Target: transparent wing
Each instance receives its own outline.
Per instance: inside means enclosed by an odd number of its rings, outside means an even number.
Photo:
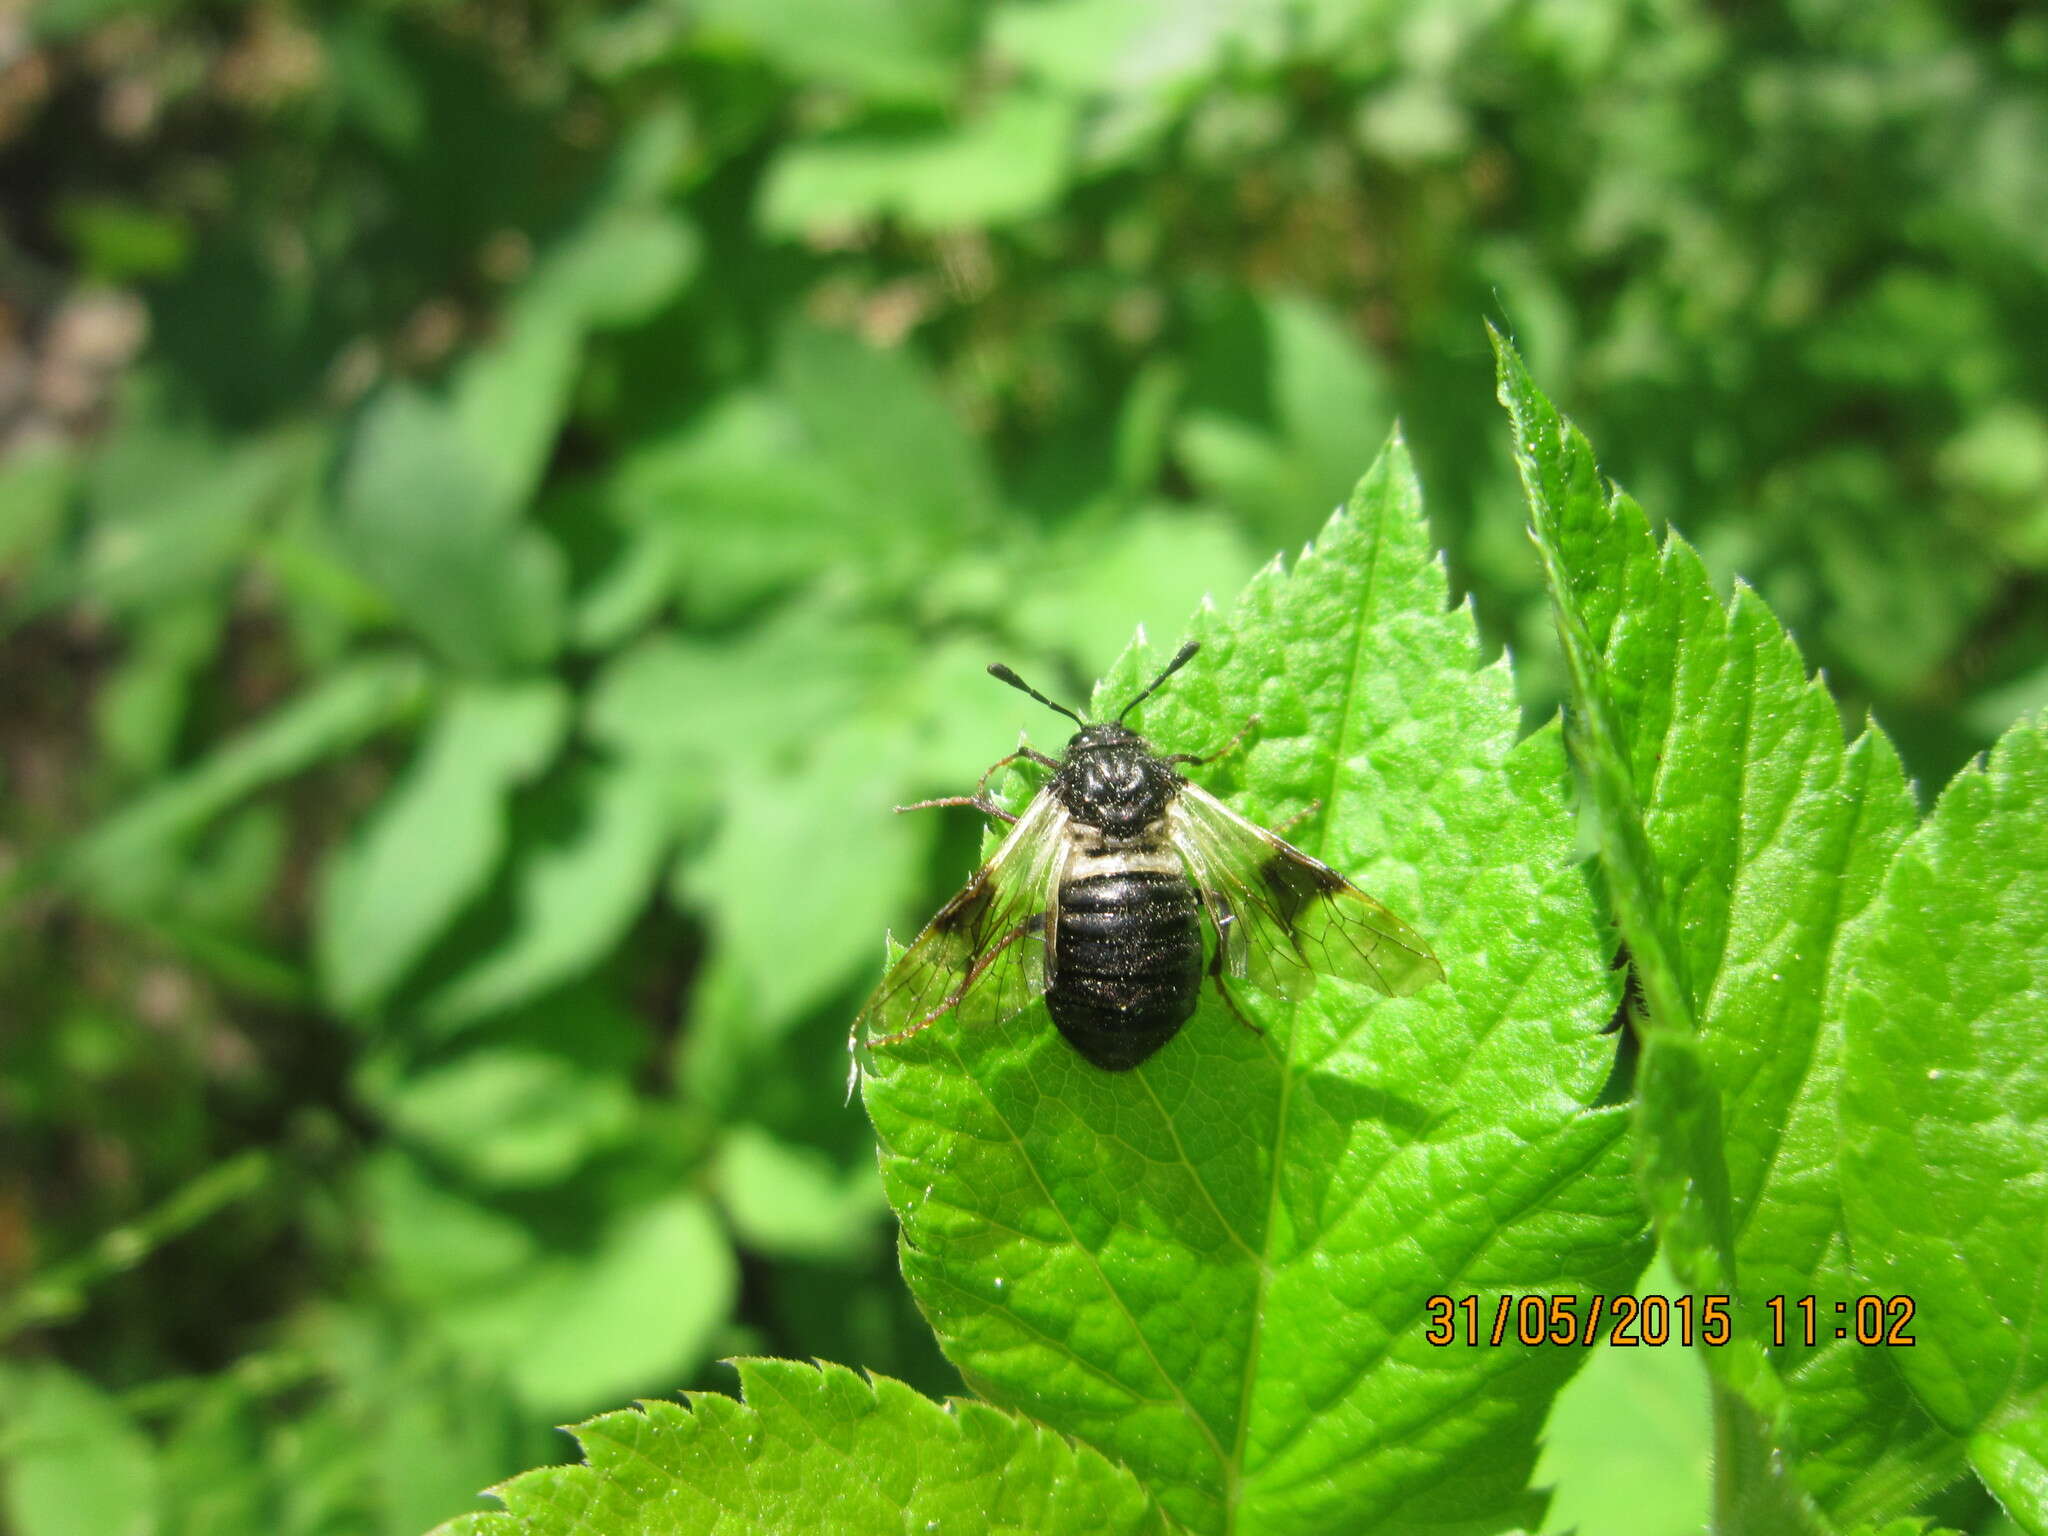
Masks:
[[[1310,994],[1319,974],[1359,981],[1391,996],[1407,995],[1443,979],[1443,969],[1420,936],[1404,921],[1322,863],[1300,852],[1275,834],[1248,821],[1199,788],[1185,784],[1168,807],[1169,832],[1176,849],[1198,887],[1216,928],[1228,973],[1295,1000]]]
[[[1040,791],[987,863],[938,913],[891,968],[854,1023],[855,1045],[892,1044],[949,1015],[966,1024],[1002,1022],[1045,992],[1054,934],[1056,884],[1065,849],[1068,812],[1053,795]]]

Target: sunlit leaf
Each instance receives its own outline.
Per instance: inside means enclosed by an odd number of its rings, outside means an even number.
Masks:
[[[484,463],[489,435],[502,425],[520,430],[494,445],[514,464],[534,462],[536,417],[499,422],[478,403],[471,418],[412,386],[393,386],[364,409],[342,463],[334,518],[341,544],[361,573],[382,591],[408,625],[450,660],[471,670],[492,671],[536,662],[552,654],[560,635],[563,577],[560,554],[537,531],[518,524],[514,479]],[[474,384],[468,398],[481,401],[505,380],[487,373]],[[556,361],[507,354],[502,367],[554,366]],[[532,334],[547,348],[559,347],[559,336],[545,325]]]
[[[161,783],[101,822],[72,848],[61,866],[67,878],[109,905],[127,908],[146,906],[177,873],[175,860],[180,842],[260,788],[293,775],[395,723],[416,708],[424,692],[424,674],[415,657],[372,655],[338,668],[180,774]]]
[[[505,847],[505,798],[517,783],[538,773],[558,746],[567,717],[566,696],[552,681],[518,685],[458,687],[444,703],[411,766],[350,842],[338,851],[328,872],[315,933],[324,990],[337,1010],[351,1014],[381,1001],[487,879]]]
[[[811,1258],[842,1258],[856,1255],[876,1241],[885,1206],[880,1183],[870,1162],[847,1174],[820,1151],[780,1141],[756,1126],[736,1126],[721,1143],[714,1175],[719,1198],[742,1242],[758,1253]]]
[[[1546,1531],[1575,1532],[1577,1536],[1700,1536],[1709,1506],[1711,1431],[1701,1373],[1690,1349],[1602,1344],[1594,1350],[1586,1368],[1564,1388],[1548,1421],[1537,1481],[1553,1492]],[[1662,1263],[1655,1265],[1641,1294],[1679,1295]],[[1639,1323],[1628,1336],[1640,1336]]]
[[[526,304],[545,310],[559,310],[594,328],[622,327],[645,321],[675,297],[688,282],[700,259],[700,243],[694,228],[670,210],[656,207],[628,207],[604,214],[577,229],[548,252],[522,299]]]
[[[778,158],[762,196],[760,219],[766,232],[785,235],[835,231],[890,215],[917,231],[937,232],[1008,223],[1045,211],[1066,187],[1077,117],[1073,102],[1058,96],[1011,91],[998,98],[981,116],[961,126],[863,128],[792,144]]]
[[[938,825],[930,816],[896,817],[889,812],[906,777],[901,737],[853,728],[816,742],[800,768],[753,775],[730,784],[719,829],[704,853],[681,870],[681,891],[712,916],[714,939],[748,982],[756,1007],[767,1020],[787,1022],[846,983],[872,960],[876,944],[870,912],[896,910],[917,888]]]
[[[1843,1200],[1857,1271],[1886,1308],[1839,1319],[1863,1333],[1896,1331],[1913,1344],[1886,1351],[1922,1406],[1945,1430],[1968,1441],[1972,1463],[2014,1517],[2030,1532],[2048,1532],[2048,1323],[2040,1303],[2048,1254],[2048,930],[2048,727],[2037,721],[2018,724],[1994,749],[1987,764],[1960,774],[1888,871],[1869,921],[1849,944],[1841,1121]],[[1891,1299],[1911,1298],[1910,1320]]]
[[[437,1536],[772,1536],[799,1530],[823,1536],[872,1536],[872,1532],[969,1530],[1020,1536],[1073,1532],[1164,1536],[1172,1529],[1127,1471],[1045,1429],[976,1402],[936,1404],[893,1379],[779,1360],[740,1360],[741,1402],[713,1393],[693,1394],[686,1406],[657,1400],[577,1426],[586,1464],[527,1473],[496,1490],[506,1512],[469,1516],[441,1528]]]
[[[646,902],[666,853],[671,828],[670,805],[657,774],[645,764],[582,764],[558,785],[549,787],[515,824],[515,851],[509,880],[511,908],[507,926],[486,951],[433,992],[422,1005],[427,1015],[445,1026],[462,1023],[521,1002],[582,972],[609,952]]]
[[[967,61],[967,45],[972,35],[973,9],[954,0],[913,0],[899,4],[876,4],[871,0],[709,0],[693,12],[712,46],[745,45],[793,79],[845,89],[882,100],[943,100],[952,92]]]
[[[558,1416],[659,1389],[702,1365],[713,1335],[728,1317],[738,1278],[729,1242],[705,1199],[688,1191],[532,1223],[523,1208],[483,1202],[439,1180],[412,1158],[387,1152],[369,1165],[365,1179],[387,1272],[398,1293],[468,1358],[503,1372],[529,1412]]]
[[[863,585],[900,590],[928,581],[936,561],[990,521],[994,511],[993,477],[984,455],[921,366],[905,352],[874,349],[847,335],[792,321],[779,337],[774,388],[729,390],[685,427],[645,443],[620,464],[611,494],[622,518],[668,536],[679,591],[695,614],[730,614],[826,571],[846,571]]]
[[[564,1056],[533,1049],[489,1045],[452,1061],[408,1075],[383,1096],[381,1106],[395,1132],[485,1186],[522,1187],[555,1183],[596,1152],[621,1141],[633,1122],[634,1100],[630,1086],[620,1075],[590,1070]]]
[[[1348,335],[1340,319],[1305,299],[1283,298],[1256,301],[1235,295],[1207,313],[1185,415],[1177,429],[1176,445],[1207,494],[1240,510],[1266,543],[1289,546],[1306,536],[1351,487],[1359,439],[1378,437],[1392,422],[1393,404],[1385,377],[1371,356]]]
[[[903,1224],[903,1268],[949,1355],[974,1387],[1122,1459],[1190,1530],[1221,1532],[1499,1530],[1540,1516],[1527,1482],[1548,1400],[1584,1357],[1572,1349],[1439,1347],[1423,1341],[1428,1296],[1627,1288],[1646,1255],[1619,1110],[1595,1106],[1613,1049],[1600,1033],[1614,990],[1572,842],[1563,756],[1554,730],[1520,741],[1505,669],[1481,666],[1469,617],[1447,606],[1405,452],[1395,444],[1295,570],[1268,569],[1230,612],[1198,615],[1203,654],[1144,711],[1147,735],[1171,750],[1209,750],[1258,715],[1243,761],[1205,775],[1255,818],[1310,817],[1292,835],[1412,921],[1442,960],[1448,984],[1394,1001],[1329,981],[1300,1005],[1245,991],[1263,1038],[1208,1000],[1165,1051],[1125,1075],[1085,1066],[1034,1006],[1000,1029],[941,1025],[869,1054],[865,1093],[883,1145],[887,1190]],[[1163,653],[1130,653],[1096,699],[1120,702]]]
[[[0,1366],[0,1505],[15,1536],[136,1536],[153,1528],[157,1502],[157,1466],[150,1442],[112,1396],[79,1374],[55,1362]]]
[[[1766,1297],[1816,1296],[1825,1317],[1864,1289],[1847,1262],[1835,1161],[1847,937],[1871,907],[1886,866],[1915,821],[1913,800],[1887,739],[1874,730],[1845,745],[1836,707],[1763,603],[1747,590],[1721,605],[1693,549],[1674,536],[1658,547],[1639,508],[1600,480],[1587,440],[1554,412],[1506,341],[1500,341],[1501,395],[1515,422],[1517,451],[1569,666],[1574,749],[1599,837],[1602,867],[1646,1000],[1637,1102],[1641,1177],[1676,1275],[1688,1291],[1735,1296],[1735,1341],[1701,1356],[1717,1373],[1724,1413],[1745,1426],[1727,1442],[1747,1447],[1751,1530],[1811,1527],[1822,1512],[1839,1519],[1895,1516],[1957,1475],[1958,1448],[1914,1408],[1885,1355],[1823,1334],[1814,1348],[1794,1337],[1765,1357]],[[1795,1474],[1771,1504],[1781,1468]]]

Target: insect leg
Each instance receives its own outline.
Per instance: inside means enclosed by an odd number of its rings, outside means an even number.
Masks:
[[[959,1003],[991,964],[1013,943],[1029,935],[1042,932],[1044,927],[1044,913],[1038,913],[1014,928],[977,957],[957,986],[953,988],[935,1009],[907,1028],[889,1035],[875,1037],[864,1042],[869,1047],[898,1044],[922,1032]]]
[[[938,798],[893,808],[900,813],[920,809],[955,806],[973,807],[1008,824],[1015,824],[1020,818],[996,805],[987,790],[988,782],[999,770],[1020,759],[1057,769],[1059,763],[1025,744],[1019,750],[1000,759],[986,770],[979,781],[975,795]]]
[[[1247,719],[1236,734],[1222,747],[1206,755],[1180,753],[1168,756],[1165,760],[1171,764],[1185,763],[1200,766],[1218,761],[1236,751],[1248,733],[1260,724],[1260,717],[1254,714]]]
[[[973,796],[958,796],[946,797],[893,807],[898,814],[919,809],[959,806],[971,807],[1009,824],[1016,824],[1018,816],[1003,809],[983,792]]]
[[[1226,1004],[1238,1020],[1255,1034],[1263,1036],[1264,1031],[1247,1017],[1224,982],[1224,973],[1236,925],[1240,922],[1227,897],[1220,892],[1205,889],[1202,894],[1204,910],[1208,913],[1216,935],[1216,944],[1208,968],[1209,975]]]
[[[1000,759],[989,767],[982,776],[978,787],[985,787],[988,781],[999,770],[1018,760],[1027,760],[1044,767],[1058,769],[1058,760],[1039,752],[1027,743],[1021,742],[1018,750]]]
[[[1223,975],[1223,951],[1220,944],[1209,966],[1209,972],[1218,992],[1237,1020],[1256,1035],[1263,1036],[1264,1030],[1248,1018],[1239,1005],[1225,983]]]
[[[1277,835],[1283,836],[1294,828],[1316,815],[1322,806],[1319,799],[1310,802],[1307,807],[1271,829]]]

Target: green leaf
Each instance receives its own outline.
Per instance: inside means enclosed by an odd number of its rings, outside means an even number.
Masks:
[[[686,1407],[664,1400],[601,1416],[575,1428],[587,1463],[526,1473],[495,1490],[506,1511],[468,1516],[440,1528],[441,1536],[778,1536],[798,1531],[824,1536],[869,1536],[882,1531],[973,1531],[1015,1536],[1140,1533],[1164,1536],[1173,1528],[1128,1472],[1032,1423],[972,1401],[933,1402],[891,1378],[779,1360],[737,1360],[744,1402],[711,1393],[691,1394]]]
[[[692,770],[708,773],[737,764],[747,774],[790,759],[817,738],[885,708],[890,687],[915,660],[902,631],[822,607],[796,605],[721,643],[669,634],[654,636],[610,659],[590,690],[584,723],[592,738],[617,754],[658,763],[669,774]]]
[[[811,88],[840,88],[878,101],[943,101],[957,88],[972,37],[974,9],[955,0],[907,0],[903,3],[878,3],[874,0],[707,0],[692,11],[712,43],[745,43],[788,78]]]
[[[397,1360],[371,1362],[364,1379],[346,1382],[345,1406],[354,1411],[380,1505],[381,1529],[388,1536],[410,1536],[473,1505],[478,1489],[521,1463],[529,1445],[533,1434],[498,1372],[441,1351],[415,1348]]]
[[[1124,94],[1172,99],[1216,68],[1226,54],[1234,54],[1249,64],[1276,62],[1284,54],[1293,10],[1273,0],[1256,0],[1224,7],[1190,7],[1163,0],[1051,0],[1047,3],[1009,2],[998,7],[992,37],[1000,53],[1034,75],[1077,94]]]
[[[273,1469],[265,1463],[260,1407],[247,1377],[261,1375],[244,1359],[239,1372],[222,1372],[180,1403],[166,1429],[160,1460],[164,1508],[170,1516],[161,1527],[164,1536],[272,1536],[279,1528],[274,1509]]]
[[[991,523],[997,501],[987,460],[921,365],[905,351],[872,349],[850,336],[798,322],[783,330],[776,357],[776,389],[730,391],[683,429],[650,442],[622,460],[611,488],[622,520],[661,529],[671,538],[678,585],[693,616],[737,615],[769,594],[843,568],[867,585],[900,590],[926,581],[945,554]]]
[[[608,655],[620,651],[650,624],[669,601],[674,585],[668,542],[654,529],[644,526],[619,531],[618,541],[586,573],[575,594],[568,627],[571,644],[579,651]],[[611,506],[577,508],[578,514],[590,516],[584,531],[611,521]]]
[[[169,385],[143,372],[124,390],[122,427],[84,467],[84,488],[89,520],[74,578],[80,590],[107,607],[130,610],[213,592],[247,556],[264,520],[301,483],[311,479],[330,441],[324,430],[295,425],[226,442],[192,414],[178,408]]]
[[[550,249],[522,294],[522,301],[547,310],[561,310],[593,328],[609,329],[643,323],[674,299],[695,273],[701,258],[701,242],[693,226],[669,209],[628,205],[585,222]]]
[[[1871,1293],[1912,1298],[1911,1345],[1887,1353],[1920,1402],[1944,1429],[1968,1441],[1972,1463],[2015,1518],[2031,1533],[2048,1532],[2048,1310],[2042,1306],[2048,1263],[2048,963],[2048,724],[2020,723],[1995,746],[1987,764],[1960,773],[1892,864],[1869,921],[1850,946],[1841,1124],[1843,1197],[1856,1267]]]
[[[822,1151],[782,1141],[756,1125],[739,1124],[721,1142],[713,1173],[714,1186],[739,1238],[749,1247],[763,1254],[814,1259],[843,1259],[856,1256],[875,1242],[885,1206],[880,1181],[872,1165],[864,1163],[848,1174]]]
[[[666,539],[673,582],[691,613],[716,618],[747,613],[764,597],[878,546],[886,550],[897,533],[862,504],[851,500],[826,466],[818,464],[799,417],[784,400],[768,392],[730,391],[689,424],[626,452],[607,484],[621,521],[655,530]]]
[[[625,1079],[543,1050],[489,1047],[404,1078],[383,1097],[381,1106],[395,1131],[480,1184],[499,1187],[530,1187],[554,1184],[604,1147],[620,1142],[634,1122],[634,1095]]]
[[[117,1402],[87,1379],[51,1361],[25,1365],[0,1364],[0,1467],[8,1529],[17,1536],[141,1536],[155,1528],[158,1472],[150,1443]]]
[[[1070,98],[1014,90],[1001,95],[977,117],[963,124],[908,128],[865,127],[791,143],[774,159],[761,197],[760,222],[768,234],[825,235],[889,215],[909,229],[928,234],[1011,223],[1048,210],[1066,189],[1078,113]]]
[[[649,897],[666,854],[671,830],[670,806],[657,773],[644,764],[630,763],[582,763],[558,785],[549,786],[519,822],[509,883],[512,908],[507,927],[475,962],[463,968],[422,1003],[426,1017],[451,1027],[511,1006],[580,973],[609,954]]]
[[[12,576],[31,570],[45,557],[61,530],[80,473],[78,457],[55,444],[29,442],[11,450],[0,467],[0,572]]]
[[[336,534],[353,563],[421,637],[457,665],[484,672],[532,664],[553,655],[561,629],[564,574],[560,553],[538,531],[518,524],[516,495],[536,471],[535,422],[510,405],[515,432],[506,435],[491,413],[511,392],[533,386],[516,378],[521,369],[550,367],[559,337],[545,325],[527,336],[535,353],[509,352],[496,358],[496,368],[467,379],[462,404],[452,408],[410,385],[392,386],[366,406],[342,461],[335,505]],[[503,454],[504,468],[486,461]]]
[[[1089,672],[1109,665],[1127,641],[1133,625],[1163,634],[1204,599],[1240,588],[1257,563],[1237,520],[1209,509],[1172,509],[1156,506],[1130,510],[1118,508],[1115,518],[1087,518],[1059,530],[1048,546],[1007,577],[1007,629],[1052,653],[1074,656]]]
[[[328,866],[317,916],[315,943],[324,993],[338,1011],[354,1015],[382,1001],[467,902],[477,895],[501,858],[506,840],[506,798],[514,786],[540,772],[558,748],[567,722],[567,694],[550,682],[456,685],[443,704],[412,764]]]
[[[157,775],[169,768],[195,676],[214,657],[226,619],[223,605],[211,595],[197,595],[155,606],[135,616],[129,650],[93,700],[101,741],[109,758],[125,773],[138,778]]]
[[[1956,1448],[1915,1410],[1883,1355],[1847,1343],[1789,1344],[1763,1357],[1767,1296],[1817,1295],[1823,1315],[1861,1289],[1846,1262],[1834,1166],[1846,936],[1872,905],[1885,867],[1914,822],[1914,803],[1889,743],[1875,729],[1845,746],[1835,705],[1761,601],[1744,588],[1725,606],[1715,600],[1698,555],[1674,535],[1659,549],[1639,507],[1601,482],[1589,446],[1536,389],[1511,346],[1497,337],[1502,387],[1570,676],[1571,744],[1594,820],[1606,883],[1645,995],[1636,1118],[1641,1179],[1678,1279],[1689,1291],[1735,1295],[1735,1342],[1702,1355],[1717,1376],[1725,1416],[1720,1488],[1755,1511],[1760,1524],[1729,1523],[1729,1532],[1810,1526],[1809,1495],[1834,1519],[1890,1518],[1957,1474]],[[1781,1450],[1794,1456],[1799,1485],[1773,1493]]]
[[[59,865],[64,878],[110,906],[127,909],[145,907],[176,873],[180,842],[256,791],[355,745],[415,710],[424,690],[424,670],[415,657],[389,655],[362,658],[333,669],[324,679],[222,745],[197,764],[115,812],[73,845]]]
[[[1517,711],[1504,665],[1482,666],[1470,616],[1449,608],[1405,449],[1395,442],[1291,574],[1274,563],[1228,615],[1197,615],[1204,653],[1145,709],[1147,735],[1168,750],[1210,750],[1254,714],[1261,722],[1221,791],[1268,825],[1310,813],[1293,837],[1411,920],[1441,958],[1449,984],[1393,1001],[1330,980],[1300,1005],[1239,989],[1266,1033],[1256,1037],[1210,998],[1162,1053],[1124,1075],[1085,1067],[1036,1005],[1000,1028],[937,1027],[867,1055],[866,1099],[882,1143],[885,1186],[903,1224],[902,1267],[948,1354],[974,1387],[1124,1461],[1178,1521],[1200,1532],[1491,1532],[1539,1518],[1542,1500],[1526,1491],[1544,1411],[1584,1355],[1555,1348],[1436,1348],[1423,1341],[1428,1296],[1628,1289],[1645,1258],[1643,1223],[1628,1173],[1623,1112],[1595,1106],[1614,1048],[1599,1032],[1615,998],[1565,809],[1565,761],[1554,728],[1517,742]],[[1120,703],[1159,657],[1131,651],[1096,700]]]
[[[207,1168],[146,1212],[100,1232],[86,1250],[23,1278],[0,1303],[0,1342],[24,1329],[71,1318],[83,1310],[89,1290],[137,1267],[165,1245],[228,1207],[252,1197],[272,1175],[271,1160],[252,1148]]]
[[[896,912],[923,884],[924,867],[939,829],[936,818],[891,816],[907,776],[900,732],[855,724],[815,743],[803,763],[791,769],[736,775],[727,790],[722,821],[709,846],[680,870],[680,892],[711,915],[715,942],[749,985],[755,1010],[768,1023],[786,1024],[848,983],[874,955],[873,912]],[[803,870],[800,881],[779,877],[777,871]]]
[[[93,284],[124,287],[179,271],[189,259],[194,243],[192,228],[185,220],[133,202],[107,197],[75,196],[66,198],[56,210],[56,221],[75,252],[79,264]]]
[[[437,1181],[412,1159],[390,1152],[372,1161],[365,1177],[391,1279],[404,1302],[428,1315],[437,1332],[470,1359],[502,1372],[530,1413],[568,1414],[664,1385],[701,1364],[714,1335],[730,1316],[738,1278],[729,1243],[706,1200],[688,1191],[594,1213],[586,1209],[596,1191],[582,1191],[581,1230],[570,1236],[527,1222],[515,1209],[479,1202]]]
[[[1239,510],[1265,542],[1289,546],[1311,532],[1328,507],[1345,497],[1355,472],[1356,443],[1384,434],[1393,419],[1393,404],[1387,382],[1372,357],[1347,335],[1344,321],[1319,305],[1297,297],[1259,298],[1233,294],[1210,319],[1187,413],[1177,428],[1176,446],[1196,481],[1212,497]]]
[[[583,331],[568,302],[547,302],[556,295],[545,294],[539,299],[523,295],[509,307],[493,340],[465,356],[451,378],[447,401],[448,419],[468,450],[459,458],[460,467],[474,479],[470,488],[480,521],[506,523],[532,499],[552,455],[581,357]],[[573,302],[577,295],[565,294],[558,297]],[[428,509],[413,507],[415,518]],[[459,507],[442,515],[460,515]]]
[[[800,323],[789,326],[779,340],[776,374],[812,445],[857,504],[876,509],[927,541],[956,544],[991,521],[997,502],[994,477],[979,443],[971,437],[925,365],[909,350],[871,347],[846,332]]]
[[[1619,1347],[1604,1341],[1594,1350],[1586,1368],[1562,1390],[1548,1421],[1538,1481],[1552,1487],[1553,1498],[1545,1530],[1588,1536],[1700,1536],[1708,1503],[1711,1429],[1697,1365],[1683,1348]],[[1654,1263],[1639,1294],[1674,1297],[1680,1294],[1661,1260]]]
[[[676,1378],[700,1364],[715,1330],[728,1321],[739,1279],[728,1241],[706,1201],[694,1194],[680,1194],[623,1209],[588,1253],[555,1255],[449,1318],[449,1327],[484,1359],[497,1358],[522,1399],[538,1412],[561,1412],[620,1398]]]

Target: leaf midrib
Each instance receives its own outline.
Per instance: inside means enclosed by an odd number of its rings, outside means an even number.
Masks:
[[[1253,1249],[1224,1212],[1198,1167],[1188,1154],[1179,1132],[1177,1122],[1145,1074],[1143,1064],[1133,1074],[1143,1087],[1157,1109],[1178,1158],[1188,1169],[1192,1181],[1229,1239],[1248,1256],[1261,1271],[1261,1284],[1268,1261],[1263,1252]]]
[[[1299,1003],[1287,1002],[1288,1026],[1285,1048],[1280,1054],[1281,1077],[1265,1219],[1262,1225],[1259,1266],[1254,1287],[1251,1327],[1244,1366],[1235,1437],[1225,1462],[1224,1532],[1229,1536],[1236,1532],[1244,1484],[1243,1461],[1263,1344],[1267,1291],[1273,1268],[1270,1245],[1280,1199],[1293,1087],[1293,1067],[1300,1012]],[[1362,571],[1362,588],[1354,613],[1352,644],[1344,681],[1343,701],[1329,764],[1318,827],[1317,854],[1326,852],[1340,773],[1355,723],[1354,705],[1368,626],[1376,595],[1377,566],[1384,540],[1378,518],[1369,521],[1370,536]]]

